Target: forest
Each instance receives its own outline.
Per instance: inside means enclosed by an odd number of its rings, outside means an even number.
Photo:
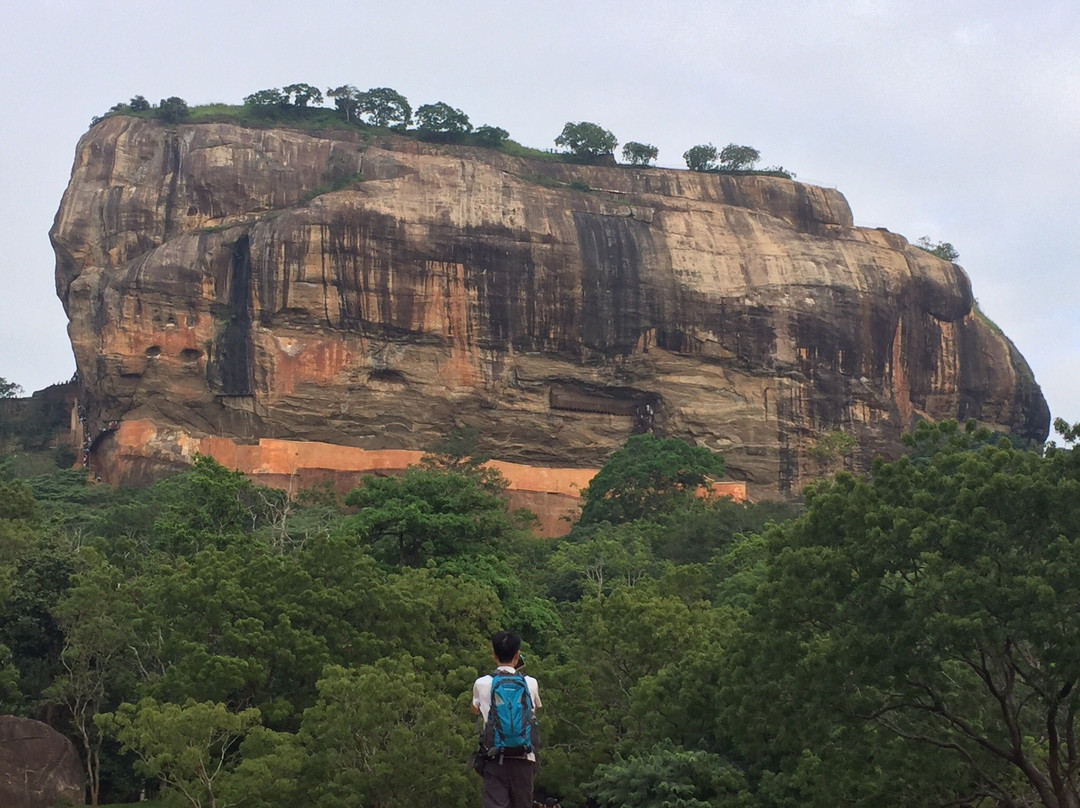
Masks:
[[[83,759],[91,804],[132,803],[144,790],[157,805],[352,808],[478,805],[480,780],[467,767],[478,729],[469,710],[472,681],[492,668],[490,635],[506,627],[522,633],[528,673],[540,680],[542,748],[536,795],[573,806],[794,808],[798,806],[1079,806],[1077,720],[1080,658],[1080,430],[1058,423],[1064,446],[1024,448],[974,425],[923,423],[906,439],[907,454],[859,476],[843,470],[811,484],[799,503],[739,503],[700,495],[705,481],[723,474],[723,458],[705,449],[648,434],[633,436],[584,491],[582,517],[561,540],[536,537],[529,513],[508,510],[502,481],[457,441],[449,440],[400,477],[370,477],[344,497],[324,486],[287,496],[201,457],[190,469],[137,491],[95,484],[77,469],[23,476],[10,461],[0,463],[0,711],[43,720],[73,739]]]

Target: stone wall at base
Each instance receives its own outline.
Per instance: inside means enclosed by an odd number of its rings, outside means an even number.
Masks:
[[[245,443],[223,437],[195,437],[176,430],[160,428],[148,420],[121,421],[102,443],[94,470],[110,483],[139,483],[147,472],[146,458],[162,457],[162,470],[179,457],[190,463],[198,455],[210,456],[228,468],[241,471],[260,484],[291,492],[330,482],[342,494],[356,486],[365,474],[385,475],[398,474],[421,461],[424,452],[407,450],[373,450],[327,443],[268,439]],[[530,509],[537,517],[536,533],[550,537],[565,535],[576,520],[581,508],[581,493],[600,469],[547,467],[492,460],[484,465],[498,471],[506,480],[510,507]],[[745,481],[712,482],[708,494],[729,497],[741,502],[747,499]]]

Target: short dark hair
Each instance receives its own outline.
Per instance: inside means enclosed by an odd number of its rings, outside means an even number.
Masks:
[[[510,663],[521,648],[521,639],[520,635],[512,631],[500,631],[492,636],[492,645],[494,653],[499,662],[504,663]]]

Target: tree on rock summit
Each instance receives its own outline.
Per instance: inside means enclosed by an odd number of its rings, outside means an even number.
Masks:
[[[555,140],[556,145],[567,149],[576,157],[583,160],[592,160],[602,155],[613,154],[618,142],[616,136],[611,132],[592,122],[567,122],[561,133]]]

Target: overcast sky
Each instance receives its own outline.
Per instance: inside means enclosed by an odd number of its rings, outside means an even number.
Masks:
[[[1080,232],[1080,3],[1075,0],[809,0],[514,2],[311,1],[297,2],[39,0],[7,5],[0,34],[0,64],[7,89],[0,129],[0,373],[31,391],[70,377],[74,365],[53,280],[54,261],[47,235],[71,170],[75,146],[93,116],[139,93],[155,101],[176,94],[191,103],[236,102],[255,90],[303,81],[320,86],[394,87],[416,106],[441,100],[464,110],[475,124],[500,125],[522,144],[548,149],[566,121],[594,120],[624,140],[655,143],[661,165],[683,168],[682,153],[693,144],[740,142],[760,149],[763,165],[782,165],[803,181],[839,188],[851,204],[857,224],[954,244],[983,311],[1002,327],[1031,365],[1055,416],[1080,422]]]

